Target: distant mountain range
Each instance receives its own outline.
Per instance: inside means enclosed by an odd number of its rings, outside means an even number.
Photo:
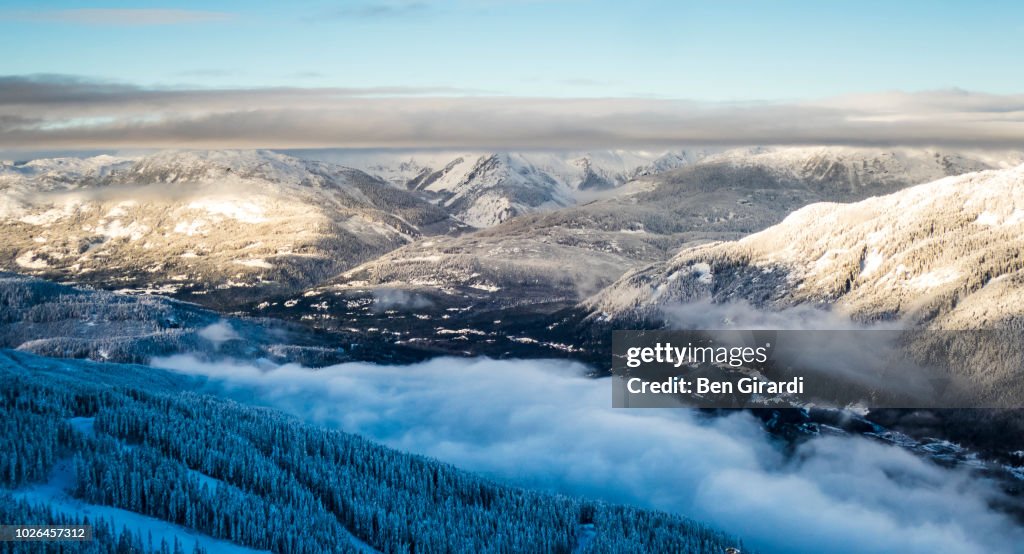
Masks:
[[[330,326],[353,320],[353,305],[376,305],[380,291],[400,291],[447,309],[537,309],[547,311],[572,305],[602,290],[632,269],[663,262],[682,249],[713,241],[736,240],[779,223],[789,212],[819,201],[857,201],[942,177],[1020,164],[1023,154],[835,147],[800,148],[750,148],[721,151],[548,153],[320,153],[344,165],[267,151],[164,152],[135,158],[52,159],[0,166],[0,269],[116,290],[166,294],[218,308],[251,308],[291,305],[288,311]]]
[[[572,205],[596,192],[616,188],[633,179],[674,169],[696,162],[708,154],[704,150],[664,152],[620,151],[588,152],[536,152],[378,153],[340,152],[327,155],[328,159],[363,170],[388,181],[401,188],[417,191],[433,199],[459,219],[477,228],[489,227],[528,213],[549,211]]]
[[[20,165],[6,165],[0,173],[0,227],[5,238],[0,244],[0,266],[15,271],[112,288],[194,296],[210,295],[209,304],[227,303],[239,293],[246,296],[301,289],[425,235],[457,232],[466,227],[439,207],[358,170],[261,151],[257,152],[168,152],[131,160],[104,157],[81,160],[42,160]]]
[[[291,301],[299,309],[304,303],[320,305],[319,320],[329,326],[332,318],[352,324],[360,320],[350,305],[360,297],[366,306],[372,304],[375,289],[401,289],[430,299],[437,305],[458,310],[450,316],[488,309],[521,309],[527,305],[543,311],[572,305],[608,286],[630,269],[667,260],[681,248],[721,240],[734,240],[776,224],[794,210],[815,202],[860,200],[875,195],[891,193],[924,180],[991,167],[1012,165],[1023,158],[1012,153],[1000,158],[918,150],[824,148],[748,149],[712,154],[674,170],[644,176],[607,192],[603,196],[558,210],[523,215],[487,229],[454,237],[426,237],[350,269]],[[339,296],[339,302],[331,302],[330,295]]]

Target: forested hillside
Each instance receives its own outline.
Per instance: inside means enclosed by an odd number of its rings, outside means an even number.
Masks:
[[[321,366],[357,358],[381,361],[416,359],[424,355],[383,343],[357,338],[350,333],[336,332],[328,336],[298,323],[270,319],[226,316],[192,304],[152,295],[130,295],[64,285],[0,271],[0,348],[11,348],[46,356],[126,363],[145,363],[153,357],[185,352],[214,357],[259,357],[277,361],[292,361],[311,366]]]
[[[4,520],[35,524],[77,521],[84,507],[108,507],[153,518],[207,537],[256,550],[295,553],[348,552],[669,552],[718,553],[739,542],[703,525],[678,516],[504,486],[423,457],[396,452],[353,435],[309,425],[268,409],[250,407],[190,391],[197,382],[149,367],[47,359],[12,351],[1,351],[0,362],[0,486],[7,490],[2,506]],[[132,529],[120,533],[117,516],[97,532],[98,541],[89,546],[96,552],[122,551],[121,542],[148,549],[148,541]],[[7,551],[32,553],[37,545],[21,542]]]

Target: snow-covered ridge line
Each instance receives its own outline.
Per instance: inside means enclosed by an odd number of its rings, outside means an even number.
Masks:
[[[850,204],[816,203],[795,211],[777,225],[739,240],[685,249],[668,262],[635,271],[588,301],[591,310],[614,317],[653,312],[670,305],[709,298],[717,302],[740,300],[771,308],[805,303],[832,305],[832,309],[867,318],[906,318],[948,328],[980,328],[1006,325],[1020,316],[1024,300],[1024,260],[1019,256],[1024,240],[1024,164],[1010,169],[990,170],[946,178]]]

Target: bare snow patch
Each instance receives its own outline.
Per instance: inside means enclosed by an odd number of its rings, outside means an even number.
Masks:
[[[206,224],[206,221],[202,219],[196,219],[189,221],[178,222],[174,228],[174,232],[180,234],[184,234],[191,237],[199,234],[203,234],[203,228]]]
[[[235,260],[234,263],[238,265],[255,268],[266,269],[272,269],[274,266],[265,260],[261,258],[253,258],[255,259],[239,260]]]
[[[1015,225],[1024,222],[1024,210],[1016,209],[1005,217],[996,213],[988,211],[981,212],[976,218],[975,223],[981,225],[994,227]]]
[[[951,268],[941,268],[920,275],[908,281],[908,285],[918,289],[930,289],[939,287],[955,281],[960,277],[959,272]]]
[[[77,204],[69,202],[61,207],[55,207],[39,213],[29,214],[19,218],[21,222],[36,226],[44,226],[52,224],[72,216],[76,212]]]
[[[872,250],[864,259],[862,263],[862,269],[859,277],[862,278],[867,277],[875,273],[882,265],[885,259],[883,255],[878,250]]]
[[[996,226],[1000,225],[1001,221],[1001,217],[997,214],[988,211],[984,211],[979,214],[974,222],[980,225],[992,226]]]
[[[127,225],[123,224],[121,220],[117,219],[106,223],[103,219],[94,229],[94,233],[114,239],[127,238],[132,241],[140,240],[146,234],[150,231],[148,226],[136,222],[132,222]]]
[[[700,262],[701,263],[696,263],[689,266],[689,270],[699,283],[706,284],[712,284],[714,276],[711,267],[708,263]]]
[[[256,224],[268,221],[266,217],[264,208],[255,202],[247,201],[240,201],[225,199],[204,198],[193,201],[188,205],[189,209],[206,211],[208,214],[226,217],[244,223]]]
[[[37,258],[35,250],[29,250],[16,257],[15,262],[18,266],[28,269],[46,269],[49,265],[45,259]]]

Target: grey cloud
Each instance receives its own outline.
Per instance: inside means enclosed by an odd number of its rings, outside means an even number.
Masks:
[[[949,91],[926,93],[887,93],[803,103],[714,103],[661,99],[623,98],[553,98],[480,96],[478,91],[441,87],[202,89],[149,88],[62,76],[0,77],[0,117],[23,117],[28,122],[0,130],[0,148],[43,149],[84,148],[334,148],[569,149],[696,145],[704,146],[834,144],[1013,148],[1024,142],[1024,95],[996,95]]]
[[[0,109],[6,110],[13,106],[36,104],[74,104],[100,101],[114,103],[121,99],[136,97],[141,93],[141,89],[134,86],[82,79],[74,76],[41,74],[32,76],[0,76]]]
[[[867,114],[873,111],[908,115],[955,111],[963,113],[992,113],[996,114],[1015,113],[1024,113],[1024,95],[999,95],[975,92],[955,88],[950,89],[912,93],[897,91],[869,94],[843,96],[819,102],[820,106],[843,108],[853,110],[864,110]]]
[[[40,123],[41,119],[21,116],[14,114],[0,114],[0,133],[6,129],[16,128],[29,126]]]
[[[182,112],[222,110],[233,106],[247,108],[280,108],[312,102],[311,107],[319,107],[337,99],[368,96],[379,97],[432,94],[458,94],[466,91],[450,87],[399,87],[302,88],[218,89],[147,88],[127,84],[93,80],[76,76],[42,74],[25,76],[0,76],[0,113],[16,107],[44,105],[51,109],[56,108],[79,109],[86,105],[102,107],[113,117],[137,115],[136,110],[159,105]]]
[[[548,360],[529,361],[439,358],[411,366],[379,366],[355,362],[311,371],[297,366],[256,365],[240,362],[201,362],[186,355],[157,361],[158,366],[205,377],[212,391],[275,407],[319,423],[358,433],[399,449],[431,456],[467,469],[525,485],[683,513],[741,535],[747,543],[762,552],[795,553],[839,552],[976,553],[1014,550],[1024,539],[1024,533],[1009,517],[990,508],[1001,496],[991,485],[964,472],[941,468],[897,448],[857,438],[830,437],[810,440],[789,457],[780,452],[749,414],[706,420],[686,410],[627,410],[610,408],[610,382],[582,377],[587,368],[576,363]]]
[[[8,12],[0,15],[0,19],[7,19],[94,25],[139,26],[178,24],[229,20],[234,17],[234,14],[211,11],[171,9],[118,9],[85,8],[30,12]]]

